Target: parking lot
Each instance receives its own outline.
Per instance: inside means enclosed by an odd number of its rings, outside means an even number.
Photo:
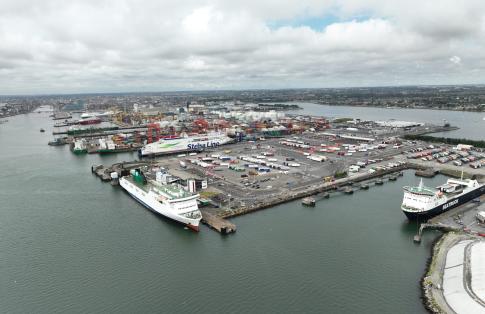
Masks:
[[[336,175],[345,173],[349,175],[391,167],[397,165],[391,158],[397,155],[401,156],[403,151],[410,148],[409,144],[395,143],[382,144],[382,141],[371,143],[365,143],[352,139],[342,139],[322,134],[311,133],[302,135],[279,138],[264,139],[227,145],[212,151],[196,152],[158,158],[158,162],[172,173],[182,178],[194,177],[202,179],[207,177],[208,185],[207,191],[218,194],[217,200],[220,206],[231,207],[247,206],[268,198],[289,193],[296,189],[300,189],[320,183],[334,180]]]

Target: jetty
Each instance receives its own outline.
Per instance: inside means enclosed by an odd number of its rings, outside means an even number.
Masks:
[[[415,171],[415,176],[430,178],[434,177],[435,175],[439,173],[439,171],[432,168],[428,168],[424,169],[420,169]]]
[[[222,234],[227,234],[236,232],[236,225],[232,223],[227,220],[220,217],[205,210],[200,210],[202,214],[202,222],[208,226]]]

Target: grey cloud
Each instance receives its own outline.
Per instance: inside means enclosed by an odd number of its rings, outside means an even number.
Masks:
[[[166,90],[225,88],[268,88],[406,84],[457,83],[483,83],[485,68],[483,54],[485,43],[485,5],[478,1],[408,1],[349,0],[343,1],[302,0],[298,1],[215,0],[195,1],[75,0],[71,1],[51,0],[3,0],[0,7],[0,93],[28,93]],[[305,27],[284,26],[274,29],[267,27],[271,21],[321,17],[326,14],[337,14],[341,20],[319,31]]]

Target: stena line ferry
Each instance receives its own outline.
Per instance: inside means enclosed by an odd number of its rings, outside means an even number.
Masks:
[[[232,142],[232,139],[223,133],[211,133],[207,134],[199,134],[194,136],[190,136],[170,138],[163,138],[156,142],[145,145],[139,152],[140,157],[152,156],[176,153],[190,151],[201,151],[210,148],[216,148],[222,145]]]
[[[479,197],[485,193],[485,185],[480,183],[476,180],[448,179],[446,183],[434,189],[425,187],[421,178],[419,186],[413,187],[405,186],[403,201],[401,207],[402,210],[409,220],[416,220],[423,221],[461,205],[471,200]]]

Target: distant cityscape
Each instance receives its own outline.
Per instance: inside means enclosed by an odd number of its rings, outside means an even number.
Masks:
[[[131,108],[135,103],[143,107],[167,108],[171,109],[175,106],[183,106],[188,103],[215,104],[227,102],[258,103],[310,102],[324,105],[396,108],[421,108],[430,109],[485,112],[485,86],[464,86],[431,86],[397,87],[343,88],[313,89],[254,90],[226,91],[192,91],[170,92],[136,93],[119,93],[64,95],[14,96],[0,96],[0,118],[28,112],[34,108],[43,105],[51,105],[60,110],[97,110],[109,108]]]

